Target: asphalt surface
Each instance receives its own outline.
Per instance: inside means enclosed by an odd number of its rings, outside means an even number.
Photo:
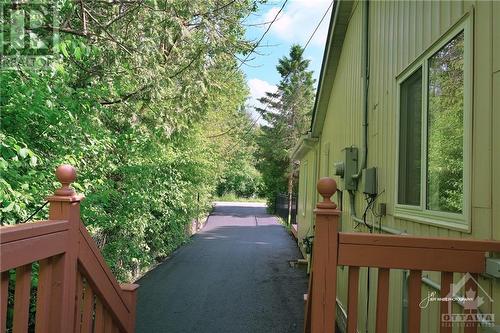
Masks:
[[[191,242],[179,249],[168,259],[141,279],[138,295],[136,332],[142,333],[171,332],[235,332],[239,333],[250,332],[260,333],[301,332],[303,327],[303,294],[307,292],[307,278],[304,267],[291,267],[289,261],[300,257],[296,244],[283,227],[277,223],[276,219],[265,212],[265,208],[258,204],[228,203],[218,203],[205,228],[192,238]]]

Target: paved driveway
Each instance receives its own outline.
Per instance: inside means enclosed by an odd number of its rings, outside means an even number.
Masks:
[[[277,223],[275,218],[266,214],[264,205],[243,203],[218,203],[205,228],[198,234],[192,238],[191,242],[177,251],[167,260],[140,280],[137,309],[137,332],[144,333],[169,332],[218,332],[253,332],[258,333],[301,332],[303,323],[303,295],[307,290],[307,278],[304,268],[292,268],[287,261],[299,259],[299,252],[294,242],[283,227]]]

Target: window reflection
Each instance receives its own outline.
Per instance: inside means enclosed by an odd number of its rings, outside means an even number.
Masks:
[[[399,150],[399,165],[398,188],[398,203],[408,205],[420,206],[421,152],[421,135],[422,89],[422,69],[420,68],[401,84],[400,107]]]
[[[461,213],[463,205],[463,158],[464,126],[463,122],[464,98],[464,33],[462,32],[432,56],[428,62],[428,98],[427,131],[427,209],[438,211]]]

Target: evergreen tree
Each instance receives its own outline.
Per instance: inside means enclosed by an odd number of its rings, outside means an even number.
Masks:
[[[308,69],[310,61],[303,57],[303,48],[299,45],[293,45],[290,50],[289,55],[280,59],[276,69],[282,75],[276,92],[267,92],[265,96],[259,99],[265,108],[256,108],[268,124],[262,126],[258,141],[259,148],[257,154],[259,160],[258,167],[262,174],[266,195],[271,208],[275,210],[274,199],[278,193],[282,193],[286,191],[290,194],[292,192],[294,175],[293,162],[290,158],[291,151],[302,135],[306,132],[310,122],[314,98],[314,80],[312,76],[313,72]]]

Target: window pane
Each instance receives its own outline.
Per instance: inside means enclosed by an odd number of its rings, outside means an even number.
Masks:
[[[398,189],[398,203],[403,204],[420,206],[421,156],[421,135],[422,87],[422,69],[420,68],[401,84],[400,101],[400,119],[399,142],[399,166]]]
[[[461,213],[463,205],[463,141],[464,127],[463,120],[464,94],[464,65],[463,58],[464,36],[463,31],[429,59],[428,113],[427,164],[427,208],[431,210]]]

